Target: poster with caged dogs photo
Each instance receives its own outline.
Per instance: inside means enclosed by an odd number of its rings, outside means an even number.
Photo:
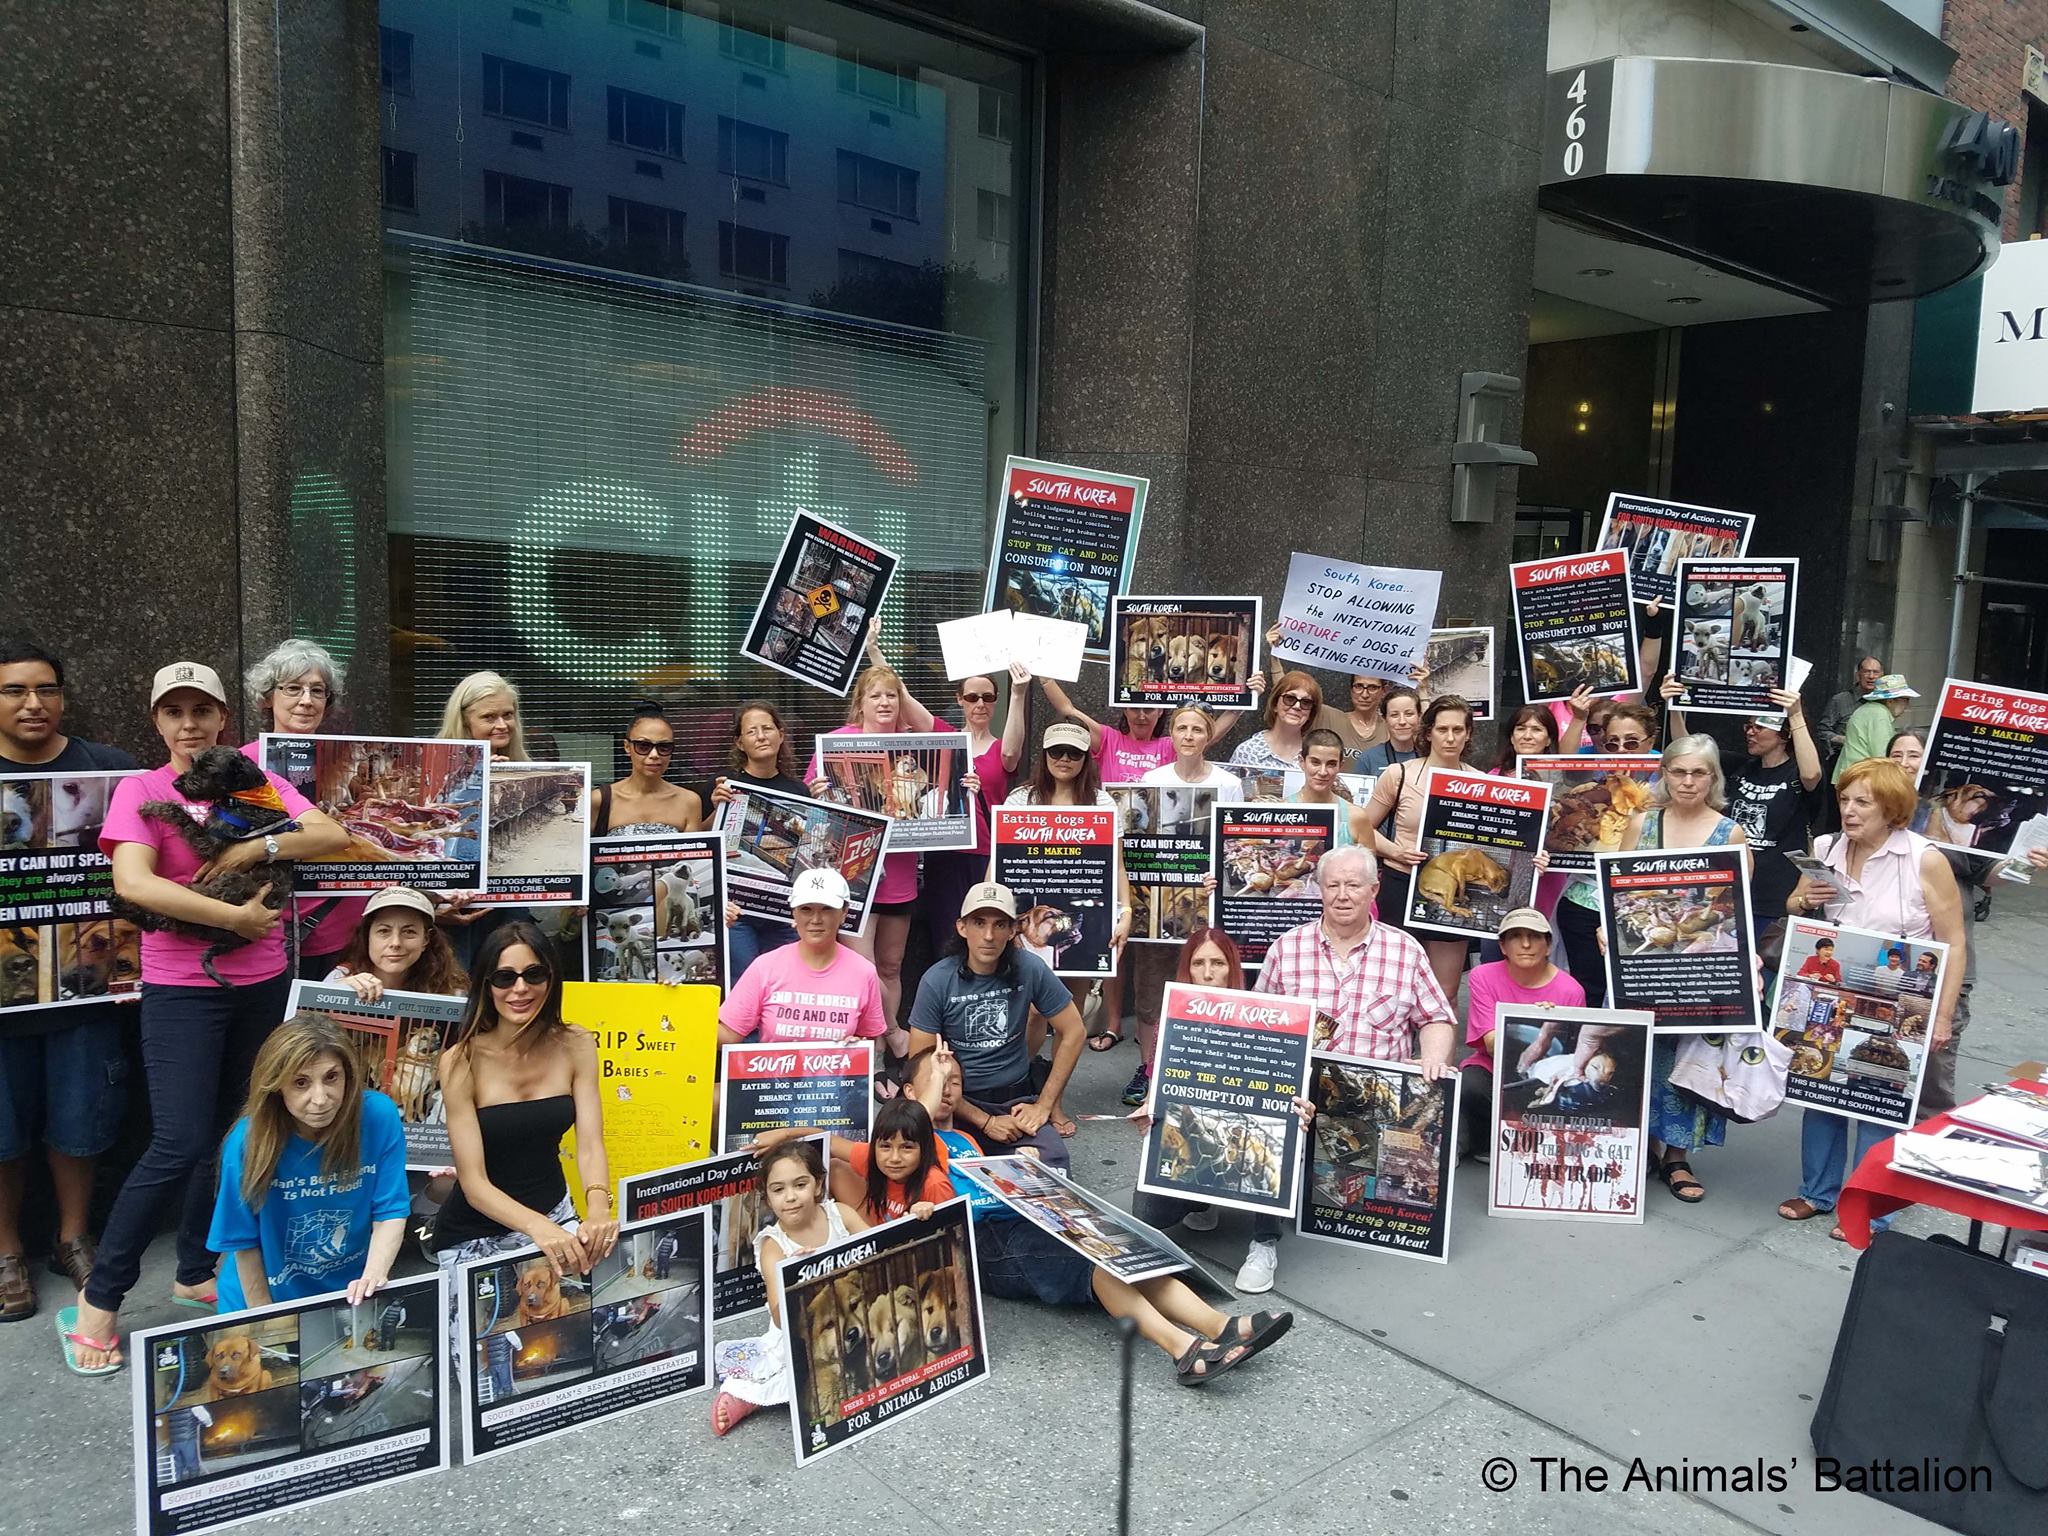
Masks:
[[[1162,597],[1113,597],[1110,618],[1110,703],[1112,707],[1172,707],[1192,703],[1215,712],[1251,710],[1259,704],[1250,682],[1259,667],[1261,599],[1254,597]]]
[[[303,1014],[317,1014],[335,1023],[359,1050],[364,1088],[385,1093],[398,1106],[405,1136],[407,1169],[427,1172],[454,1163],[438,1070],[440,1055],[452,1040],[466,1008],[463,997],[387,990],[373,1003],[365,1002],[347,985],[295,980],[286,1013],[287,1022]]]
[[[116,915],[111,866],[97,843],[116,784],[128,774],[116,772],[68,773],[11,772],[0,778],[0,1016],[135,995],[140,985],[139,928],[128,916]]]
[[[939,1205],[926,1220],[906,1216],[821,1248],[786,1257],[778,1269],[793,1383],[791,1421],[798,1466],[803,1466],[989,1379],[972,1223],[965,1198]]]
[[[293,892],[299,896],[370,892],[391,884],[405,884],[424,891],[477,892],[486,886],[490,759],[486,742],[328,735],[299,736],[264,733],[258,740],[263,767],[289,783],[351,834],[349,845],[334,854],[296,861]]]
[[[725,986],[729,975],[724,846],[721,833],[611,837],[589,843],[591,903],[585,926],[587,975],[594,981],[684,983]]]
[[[590,766],[586,763],[502,762],[494,764],[489,780],[488,811],[489,828],[486,890],[471,899],[475,904],[538,907],[586,907],[590,856]]]
[[[1670,652],[1673,672],[1686,689],[1672,704],[1689,712],[1747,715],[1776,712],[1769,693],[1786,686],[1791,666],[1799,571],[1797,559],[1745,560],[1686,559],[1678,562],[1676,580],[1678,600]]]

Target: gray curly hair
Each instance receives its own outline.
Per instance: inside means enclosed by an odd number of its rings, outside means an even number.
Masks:
[[[255,716],[260,722],[273,723],[269,699],[277,687],[310,671],[318,672],[328,691],[328,705],[330,709],[340,702],[345,671],[326,648],[314,642],[293,638],[281,642],[248,669],[244,681]]]

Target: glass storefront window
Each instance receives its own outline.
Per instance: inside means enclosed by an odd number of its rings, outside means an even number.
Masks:
[[[1004,455],[1023,450],[1034,91],[1029,61],[826,0],[738,6],[701,0],[576,0],[542,6],[470,0],[383,0],[380,11],[387,286],[387,442],[395,718],[429,733],[455,680],[489,666],[521,685],[529,738],[609,774],[624,709],[642,697],[667,704],[684,741],[674,777],[694,782],[722,767],[733,703],[760,694],[786,707],[801,737],[844,718],[841,702],[735,655],[793,510],[800,506],[898,550],[906,566],[884,614],[886,644],[927,703],[946,703],[931,624],[979,609],[986,567],[990,491]]]

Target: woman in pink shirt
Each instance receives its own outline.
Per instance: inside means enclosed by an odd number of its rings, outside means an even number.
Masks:
[[[1497,1052],[1496,1011],[1500,1005],[1583,1008],[1586,1004],[1585,991],[1573,977],[1550,962],[1553,925],[1535,908],[1521,908],[1506,914],[1498,939],[1503,959],[1475,966],[1465,978],[1468,995],[1466,1041],[1474,1052],[1460,1066],[1461,1121],[1466,1131],[1466,1151],[1485,1160],[1492,1141],[1492,1104]],[[1517,1075],[1540,1056],[1547,1041],[1539,1041],[1524,1060],[1510,1065]],[[1593,1035],[1582,1027],[1579,1047],[1590,1057]]]
[[[719,1010],[718,1043],[848,1042],[856,1038],[878,1038],[887,1033],[875,964],[838,938],[849,896],[846,880],[834,869],[812,869],[799,874],[790,891],[791,917],[798,941],[761,954],[734,984]]]
[[[272,859],[306,858],[342,851],[349,835],[275,774],[264,776],[298,829],[238,842],[208,868],[173,827],[141,812],[150,802],[169,802],[200,819],[208,808],[190,803],[176,783],[202,752],[219,744],[229,724],[227,696],[217,671],[200,663],[176,662],[158,671],[151,687],[151,718],[170,756],[166,766],[127,778],[116,787],[100,839],[120,899],[159,916],[239,936],[245,943],[218,954],[213,965],[225,985],[216,984],[202,965],[211,940],[171,931],[145,931],[141,937],[140,1035],[151,1113],[152,1142],[127,1178],[108,1218],[99,1251],[76,1306],[60,1310],[57,1323],[69,1367],[82,1374],[101,1374],[120,1365],[118,1314],[166,1203],[182,1202],[175,1300],[204,1310],[213,1306],[217,1257],[205,1246],[215,1198],[210,1163],[245,1094],[255,1053],[284,1015],[291,982],[275,907],[266,904],[267,889],[236,905],[193,891],[195,881]]]
[[[954,937],[959,908],[969,889],[986,877],[992,845],[990,807],[1002,803],[1009,790],[1010,775],[1018,769],[1023,759],[1030,673],[1020,662],[1010,667],[1010,704],[1000,739],[992,732],[993,716],[999,695],[996,678],[981,673],[957,681],[954,694],[969,741],[969,760],[980,790],[972,805],[977,839],[973,849],[930,853],[925,856],[923,906],[933,954],[941,953]],[[943,720],[934,728],[945,729]]]

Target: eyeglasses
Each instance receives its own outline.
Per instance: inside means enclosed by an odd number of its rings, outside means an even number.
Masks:
[[[1308,708],[1313,706],[1316,701],[1311,695],[1295,692],[1281,694],[1279,702],[1284,706],[1296,708]]]
[[[1618,751],[1637,751],[1643,749],[1647,744],[1645,737],[1633,735],[1629,736],[1606,736],[1603,743],[1611,750]]]
[[[1047,747],[1044,752],[1048,759],[1078,761],[1084,758],[1086,754],[1082,749],[1064,745]]]
[[[655,741],[628,737],[625,743],[629,750],[638,756],[671,755],[675,747],[673,741]]]
[[[549,981],[549,974],[545,967],[535,964],[518,971],[508,967],[497,969],[490,973],[488,980],[491,987],[497,990],[508,990],[520,981],[531,987],[538,987]]]
[[[1362,692],[1383,692],[1385,685],[1381,682],[1371,679],[1355,681],[1351,685],[1353,693]]]
[[[972,692],[957,695],[962,702],[972,704],[995,702],[997,695],[992,692]]]
[[[1664,777],[1671,780],[1706,780],[1712,777],[1711,769],[1699,769],[1671,768],[1664,770]]]
[[[325,700],[330,694],[325,685],[316,683],[312,684],[287,683],[276,685],[273,693],[289,698],[315,700]]]
[[[63,685],[53,683],[41,685],[25,685],[15,684],[0,686],[0,698],[12,704],[18,704],[33,696],[46,700],[61,701],[64,691]]]

